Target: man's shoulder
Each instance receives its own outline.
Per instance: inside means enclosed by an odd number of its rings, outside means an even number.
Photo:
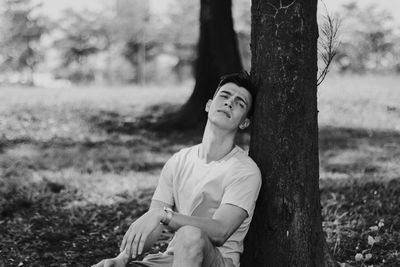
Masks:
[[[237,164],[242,165],[242,167],[246,167],[252,169],[259,170],[258,166],[257,165],[253,159],[248,155],[248,152],[241,148],[242,147],[237,146],[238,151],[239,152],[235,153],[234,158],[237,162]]]
[[[259,168],[252,158],[248,155],[248,152],[243,149],[239,147],[237,147],[238,150],[232,158],[232,171],[242,175],[245,174],[252,175],[257,177],[261,177],[261,173]]]

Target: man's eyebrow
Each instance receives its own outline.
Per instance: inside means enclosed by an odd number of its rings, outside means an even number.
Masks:
[[[227,94],[231,96],[233,94],[230,92],[225,90],[221,90],[220,93],[223,93]]]
[[[223,93],[228,95],[230,96],[234,95],[229,91],[223,90],[220,91],[221,95]],[[247,101],[243,98],[239,96],[236,97],[246,105],[248,105]]]
[[[245,105],[249,105],[248,104],[245,99],[239,96],[237,96],[238,99],[242,101]]]

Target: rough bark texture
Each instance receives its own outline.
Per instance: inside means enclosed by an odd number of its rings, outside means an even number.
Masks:
[[[231,8],[231,0],[201,0],[200,17],[200,34],[198,44],[198,57],[195,64],[195,76],[196,82],[194,90],[192,94],[188,100],[175,115],[169,115],[167,119],[160,122],[158,128],[162,128],[167,127],[175,129],[180,129],[191,128],[205,121],[206,116],[204,111],[207,100],[212,97],[219,81],[220,76],[226,74],[240,71],[242,67],[238,48],[236,35],[233,26],[233,22]]]
[[[252,31],[251,35],[252,65],[251,73],[253,81],[259,88],[251,137],[250,154],[260,168],[263,176],[263,183],[252,224],[245,241],[245,249],[241,262],[243,267],[264,266],[333,266],[324,259],[324,240],[320,210],[319,185],[318,135],[317,110],[317,48],[318,28],[316,18],[317,0],[297,0],[293,1],[275,0],[252,0]]]

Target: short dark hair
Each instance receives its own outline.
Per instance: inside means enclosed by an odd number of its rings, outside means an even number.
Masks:
[[[257,89],[251,81],[250,75],[249,75],[247,71],[243,70],[241,72],[228,74],[221,77],[217,88],[214,95],[214,97],[222,86],[228,83],[233,83],[240,87],[244,88],[249,92],[252,97],[252,101],[251,106],[247,114],[247,118],[251,118],[254,112],[254,105],[257,92]]]

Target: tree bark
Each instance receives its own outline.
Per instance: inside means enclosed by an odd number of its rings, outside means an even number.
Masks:
[[[245,241],[245,247],[240,266],[334,266],[334,262],[324,258],[325,239],[323,234],[319,193],[318,126],[317,115],[317,50],[318,28],[316,17],[317,7],[317,0],[252,0],[252,31],[251,35],[252,67],[251,72],[252,80],[259,89],[255,105],[255,112],[251,136],[250,155],[261,169],[263,181],[251,227]]]
[[[200,34],[197,49],[198,55],[195,65],[195,77],[196,83],[192,94],[186,103],[180,109],[177,113],[168,115],[167,118],[159,122],[157,128],[163,129],[167,128],[178,129],[183,129],[192,128],[204,122],[206,118],[205,105],[208,99],[212,98],[219,81],[220,76],[222,75],[240,71],[242,67],[235,31],[234,32],[231,5],[231,0],[201,0],[200,15]]]

